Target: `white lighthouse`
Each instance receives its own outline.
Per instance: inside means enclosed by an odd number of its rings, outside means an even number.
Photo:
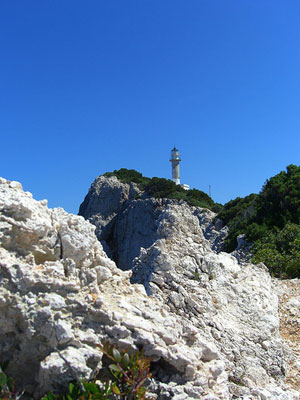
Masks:
[[[180,158],[178,148],[177,150],[175,146],[171,151],[171,157],[170,161],[172,165],[172,180],[178,185],[180,185],[180,177],[179,168],[179,164],[181,160]]]

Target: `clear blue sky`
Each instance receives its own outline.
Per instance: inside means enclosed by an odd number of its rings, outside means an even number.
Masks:
[[[300,0],[155,0],[1,0],[0,5],[0,126],[1,142],[0,175],[11,180],[17,180],[38,199],[48,198],[50,207],[62,206],[69,212],[76,213],[94,178],[105,172],[124,167],[138,170],[146,176],[171,177],[170,150],[175,144],[182,156],[181,181],[206,192],[211,184],[213,199],[222,203],[260,190],[265,180],[292,164],[300,165]]]

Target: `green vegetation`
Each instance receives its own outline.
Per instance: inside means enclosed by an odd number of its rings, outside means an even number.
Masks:
[[[286,169],[267,181],[259,194],[251,194],[243,198],[237,198],[222,206],[216,203],[204,192],[194,189],[187,191],[170,180],[155,177],[151,179],[146,177],[134,170],[121,169],[104,175],[109,176],[116,175],[123,183],[135,182],[141,190],[147,192],[149,196],[157,198],[165,198],[183,200],[191,205],[210,209],[219,213],[218,217],[229,227],[229,234],[225,242],[225,250],[231,252],[236,248],[237,242],[236,238],[240,234],[246,234],[246,240],[253,245],[251,250],[253,255],[252,260],[256,262],[264,262],[268,267],[273,275],[283,277],[300,277],[300,167],[289,165]]]
[[[94,400],[98,399],[103,400],[145,400],[150,398],[146,396],[146,390],[145,383],[151,376],[149,371],[150,365],[150,360],[144,356],[142,351],[131,355],[125,351],[120,351],[113,345],[111,345],[107,342],[103,348],[99,346],[103,352],[107,360],[107,367],[102,370],[102,380],[96,382],[97,378],[93,381],[74,381],[69,384],[67,393],[59,394],[48,393],[40,400]],[[12,380],[7,378],[4,372],[0,369],[0,400],[16,400],[21,397],[15,394]]]
[[[147,192],[148,195],[155,198],[166,198],[186,201],[190,205],[198,207],[207,208],[217,212],[223,207],[219,204],[215,203],[207,194],[197,189],[187,190],[183,189],[181,186],[177,185],[171,180],[155,177],[151,178],[145,177],[140,173],[134,170],[130,170],[124,168],[111,172],[105,173],[104,176],[116,176],[121,182],[128,183],[133,182],[137,184],[140,190]]]
[[[225,251],[232,251],[236,246],[236,236],[242,233],[246,233],[246,239],[253,244],[252,251],[254,262],[264,262],[268,267],[273,275],[283,277],[300,277],[300,167],[293,165],[289,165],[286,170],[281,172],[267,181],[258,195],[253,194],[244,198],[238,198],[225,204],[218,217],[224,221],[229,227],[230,232],[225,244]]]
[[[0,369],[0,400],[15,400],[21,397],[15,393],[14,384],[12,378],[8,378],[6,374],[3,371],[1,366]]]
[[[273,275],[281,277],[289,277],[291,278],[300,277],[300,226],[292,223],[287,223],[282,230],[276,227],[272,230],[269,230],[262,238],[257,240],[254,242],[253,251],[254,255],[251,260],[254,262],[264,262],[269,268]]]
[[[229,234],[225,242],[225,250],[229,252],[233,251],[237,245],[237,241],[236,239],[238,235],[246,233],[250,221],[255,217],[256,211],[256,203],[258,195],[256,194],[252,194],[242,198],[239,197],[235,199],[230,201],[224,205],[218,216],[223,222],[223,223],[229,227]]]
[[[121,169],[110,172],[105,173],[104,176],[108,177],[111,176],[116,176],[121,182],[130,184],[129,183],[133,182],[137,184],[141,190],[144,190],[145,186],[148,184],[151,179],[143,176],[142,174],[135,170],[131,169],[121,168]]]

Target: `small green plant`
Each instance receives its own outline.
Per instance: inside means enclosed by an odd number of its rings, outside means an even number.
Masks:
[[[81,381],[83,382],[78,382],[70,383],[68,389],[68,393],[64,395],[58,395],[51,392],[44,396],[41,400],[83,400],[96,399],[105,400],[116,397],[109,397],[112,393],[112,389],[108,382],[105,386],[105,388],[101,388],[97,383],[93,382]]]
[[[0,400],[15,400],[19,399],[22,395],[24,393],[20,394],[15,393],[14,383],[13,382],[12,378],[8,378],[6,374],[3,371],[2,367],[0,367]]]
[[[151,377],[150,368],[150,360],[144,356],[143,351],[137,352],[131,355],[124,350],[120,352],[114,345],[111,345],[107,342],[103,348],[100,348],[103,352],[112,362],[109,366],[110,373],[112,374],[112,380],[111,387],[114,394],[120,397],[115,398],[127,400],[145,399],[146,389],[144,385],[147,380]]]
[[[105,400],[111,399],[116,400],[146,400],[146,389],[144,385],[147,379],[151,377],[149,370],[150,366],[150,360],[144,356],[142,351],[131,355],[125,351],[119,351],[114,345],[110,345],[108,341],[103,347],[99,345],[100,349],[104,354],[109,362],[108,367],[102,371],[107,377],[106,382],[98,381],[76,381],[69,384],[68,394],[60,395],[49,393],[40,400],[92,400],[96,399]]]
[[[193,279],[196,280],[200,280],[200,275],[199,270],[196,266],[194,273],[193,271]]]

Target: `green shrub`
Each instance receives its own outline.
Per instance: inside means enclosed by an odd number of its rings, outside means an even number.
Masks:
[[[137,352],[131,355],[124,351],[120,351],[115,347],[107,342],[102,350],[104,354],[113,362],[108,366],[112,376],[111,383],[111,387],[114,394],[120,397],[116,398],[125,399],[133,399],[131,400],[140,399],[146,399],[146,393],[145,382],[151,377],[150,370],[150,359],[144,356],[143,351]]]
[[[112,176],[116,176],[121,182],[130,184],[129,183],[133,182],[135,183],[143,190],[145,186],[146,186],[150,179],[150,178],[145,177],[140,173],[133,169],[130,169],[122,168],[118,170],[114,170],[113,172],[108,172],[102,175],[107,177]]]
[[[236,225],[240,220],[251,217],[254,213],[255,207],[255,203],[257,199],[258,195],[256,194],[251,194],[243,198],[239,197],[235,199],[230,201],[224,205],[221,212],[219,213],[218,218],[222,219],[225,225],[227,225],[234,222]]]
[[[257,209],[257,218],[259,222],[263,221],[270,227],[275,226],[282,229],[286,223],[290,222],[298,224],[300,223],[300,167],[293,165],[289,165],[286,170],[281,172],[267,181],[264,186],[260,194]]]
[[[64,395],[54,394],[51,392],[45,395],[41,400],[78,400],[78,399],[82,400],[97,399],[104,400],[117,398],[115,397],[111,397],[112,393],[112,388],[107,384],[103,390],[96,382],[92,382],[83,381],[79,383],[78,382],[70,383],[68,388],[68,392]]]
[[[96,399],[105,400],[112,399],[129,400],[146,400],[146,392],[145,383],[151,376],[149,371],[150,365],[150,360],[144,356],[142,351],[131,355],[125,351],[120,351],[113,345],[111,345],[107,342],[104,347],[99,346],[110,363],[101,371],[101,376],[107,377],[100,382],[92,381],[72,382],[69,384],[68,393],[64,394],[57,394],[49,393],[42,398],[42,400],[92,400]]]
[[[190,204],[199,207],[209,208],[211,209],[213,208],[215,204],[213,200],[205,193],[199,190],[195,189],[192,189],[184,192],[186,192],[186,201]]]
[[[173,196],[181,194],[181,192],[183,196],[184,189],[174,183],[173,181],[162,178],[154,177],[153,178],[149,180],[148,184],[145,186],[144,190],[151,196],[157,198],[174,198]]]
[[[0,368],[0,400],[16,400],[20,398],[21,394],[20,395],[15,392],[14,384],[12,378],[8,378],[6,374],[5,374],[3,370],[4,366]]]
[[[156,198],[165,198],[185,201],[190,205],[198,207],[207,208],[217,212],[222,208],[222,205],[216,203],[205,193],[197,189],[185,190],[180,185],[176,185],[173,181],[168,179],[155,177],[151,178],[144,177],[142,174],[134,170],[130,170],[124,168],[105,173],[104,176],[116,176],[122,183],[129,183],[133,182],[136,183],[141,191],[145,191],[150,196]]]
[[[300,276],[300,226],[292,223],[287,223],[283,229],[275,228],[260,239],[254,242],[253,251],[253,262],[264,262],[269,268],[272,274],[284,278],[290,277],[291,278],[295,278]]]
[[[225,242],[225,251],[231,252],[236,248],[237,244],[237,236],[244,233],[254,217],[255,217],[255,206],[258,195],[256,194],[252,194],[243,198],[239,197],[235,199],[230,201],[224,205],[218,216],[229,228],[229,234]]]
[[[300,167],[293,165],[289,165],[286,169],[268,180],[267,180],[259,194],[253,194],[244,198],[238,198],[225,204],[218,216],[229,228],[229,234],[225,242],[225,251],[233,251],[237,246],[236,238],[240,233],[245,233],[247,241],[253,243],[252,252],[252,262],[264,262],[268,267],[273,275],[283,277],[300,277],[299,255],[300,251],[299,227],[300,221]]]

